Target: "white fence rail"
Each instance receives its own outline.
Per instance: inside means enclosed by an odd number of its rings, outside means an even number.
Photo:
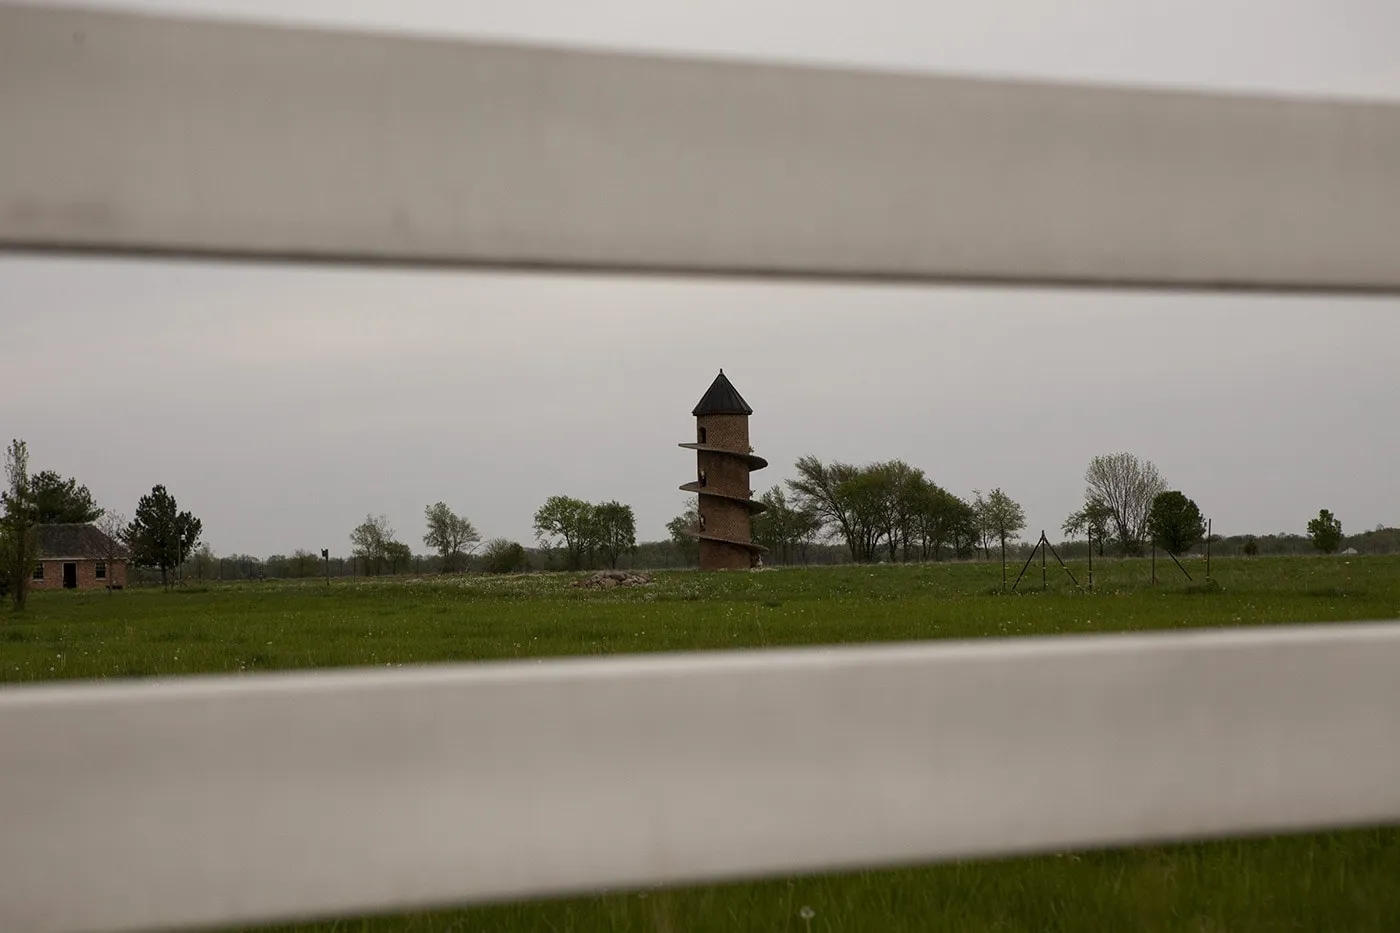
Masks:
[[[1263,288],[1400,289],[1400,106],[1115,90],[674,60],[0,5],[0,245],[674,272]]]
[[[0,928],[9,931],[135,930],[413,907],[644,885],[1176,839],[1400,821],[1400,627],[1392,624],[980,641],[946,644],[681,655],[140,683],[60,685],[0,691],[0,751],[5,761],[0,813]]]
[[[1400,821],[1400,625],[1361,625],[600,660],[124,684],[62,685],[0,690],[0,930],[69,933],[239,923],[643,885],[1099,845]],[[1045,86],[684,61],[280,29],[0,4],[0,248],[662,272],[1400,293],[1400,107]]]

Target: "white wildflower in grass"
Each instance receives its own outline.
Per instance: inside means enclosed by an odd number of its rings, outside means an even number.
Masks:
[[[803,921],[807,930],[810,931],[812,919],[815,917],[816,913],[814,909],[808,905],[804,905],[799,909],[798,914]]]

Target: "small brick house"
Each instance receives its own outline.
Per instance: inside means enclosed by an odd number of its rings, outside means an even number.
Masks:
[[[77,589],[124,588],[127,575],[127,551],[91,524],[50,524],[37,527],[40,558],[33,572],[30,585],[32,589]]]

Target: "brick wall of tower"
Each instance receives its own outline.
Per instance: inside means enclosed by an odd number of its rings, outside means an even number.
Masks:
[[[749,428],[747,415],[733,414],[699,415],[696,420],[697,429],[705,428],[706,444],[741,453],[749,453]]]
[[[750,542],[750,523],[747,508],[743,503],[701,494],[699,498],[699,511],[704,520],[703,533],[741,542]]]
[[[744,461],[723,454],[700,450],[697,455],[697,483],[701,472],[705,474],[706,488],[728,495],[749,498],[751,476],[749,468]]]
[[[752,558],[747,550],[738,546],[700,539],[700,567],[710,570],[749,570],[752,566]]]

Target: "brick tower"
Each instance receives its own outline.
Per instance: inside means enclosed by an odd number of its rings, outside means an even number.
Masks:
[[[765,548],[752,542],[750,518],[766,509],[751,497],[750,472],[767,467],[767,461],[753,454],[749,441],[748,420],[752,410],[721,371],[692,412],[698,424],[696,442],[678,445],[697,452],[697,479],[678,488],[699,495],[699,526],[691,533],[699,539],[701,570],[748,569],[756,565]]]

